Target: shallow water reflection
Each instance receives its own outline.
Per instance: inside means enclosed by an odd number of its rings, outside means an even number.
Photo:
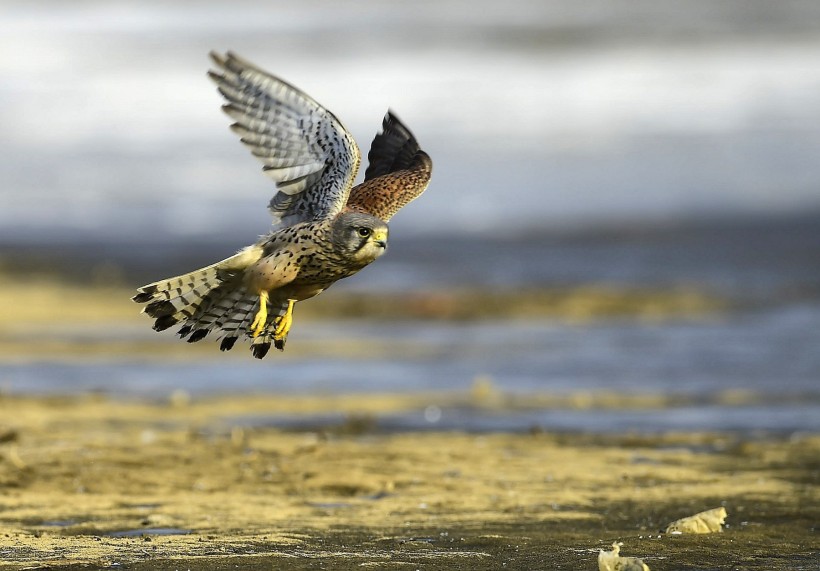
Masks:
[[[422,411],[378,418],[379,427],[388,430],[418,429],[525,430],[533,426],[561,430],[679,430],[689,429],[794,431],[820,429],[820,351],[820,305],[784,306],[759,312],[659,323],[615,320],[573,325],[554,322],[454,323],[403,322],[395,324],[349,322],[305,323],[290,343],[309,347],[308,353],[273,355],[261,363],[242,354],[226,356],[213,347],[213,358],[203,358],[203,352],[191,353],[191,360],[163,361],[150,356],[134,360],[43,361],[0,365],[0,381],[10,393],[75,393],[90,391],[161,398],[180,390],[195,396],[225,393],[269,392],[288,394],[411,393],[461,392],[467,394],[478,388],[502,395],[564,395],[574,410],[497,410],[441,408],[436,416]],[[659,401],[630,410],[632,403],[586,403],[588,395],[659,395]],[[349,354],[328,349],[341,340],[369,350]],[[314,423],[330,419],[305,418],[294,422]],[[287,427],[288,419],[269,420]]]

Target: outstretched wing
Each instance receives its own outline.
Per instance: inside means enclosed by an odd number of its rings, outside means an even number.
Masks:
[[[263,171],[276,182],[277,190],[269,205],[275,223],[289,225],[302,221],[331,217],[342,210],[347,200],[360,163],[360,152],[351,135],[334,115],[300,90],[229,52],[224,55],[211,52],[211,57],[220,71],[208,71],[227,102],[222,108],[235,122],[230,128],[241,136],[241,140],[264,165]]]
[[[365,181],[351,190],[347,205],[351,209],[369,213],[385,221],[389,221],[398,210],[423,193],[429,183],[432,169],[432,162],[428,154],[421,150],[417,141],[411,131],[389,110],[383,121],[382,130],[373,140],[368,157],[369,165],[365,174]]]

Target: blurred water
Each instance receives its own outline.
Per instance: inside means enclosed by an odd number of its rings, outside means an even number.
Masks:
[[[217,93],[204,76],[209,49],[233,49],[293,82],[336,111],[366,149],[386,109],[392,106],[412,127],[437,164],[430,192],[394,221],[404,233],[493,234],[533,229],[724,214],[791,212],[820,206],[820,34],[820,7],[812,1],[590,1],[584,2],[525,0],[474,3],[468,12],[455,0],[405,4],[365,0],[340,5],[326,2],[204,2],[190,3],[7,0],[0,15],[0,120],[1,240],[42,237],[104,240],[113,234],[139,244],[146,235],[197,239],[216,232],[263,234],[268,223],[265,206],[273,188],[227,128]]]
[[[195,361],[168,362],[148,356],[137,359],[0,364],[0,379],[6,392],[69,394],[90,391],[163,398],[180,388],[195,395],[263,392],[329,394],[367,393],[468,392],[477,378],[490,378],[495,388],[506,394],[582,395],[588,393],[644,394],[683,397],[685,406],[657,409],[624,410],[618,409],[495,411],[476,409],[445,409],[442,418],[431,424],[421,412],[383,416],[384,428],[459,428],[477,430],[499,428],[523,430],[535,424],[548,429],[599,430],[671,430],[820,431],[820,351],[820,304],[701,319],[651,325],[630,320],[612,320],[572,326],[558,323],[422,324],[305,323],[291,334],[290,345],[309,343],[318,348],[344,337],[365,346],[372,343],[395,348],[388,356],[371,358],[318,356],[282,358],[275,354],[263,362],[220,355],[215,346],[212,360],[199,355]],[[257,419],[253,422],[278,422],[285,425],[334,421],[321,417]],[[723,396],[733,393],[744,394],[744,402],[723,402]],[[86,338],[111,338],[111,333],[91,329]],[[126,339],[150,333],[120,332]]]
[[[385,357],[347,357],[317,356],[281,358],[277,352],[263,362],[244,358],[245,345],[226,355],[214,348],[211,360],[197,353],[197,362],[160,362],[152,356],[96,362],[2,364],[0,370],[5,388],[12,391],[99,390],[161,397],[178,388],[197,393],[252,391],[266,388],[283,392],[408,392],[440,389],[467,391],[477,376],[490,376],[501,390],[514,393],[541,391],[558,394],[602,389],[636,394],[641,392],[702,397],[739,389],[786,398],[812,395],[820,399],[820,352],[813,350],[820,345],[820,306],[791,306],[757,313],[653,324],[624,320],[609,320],[576,325],[548,322],[516,322],[457,324],[400,322],[395,324],[348,322],[308,322],[293,331],[288,344],[308,343],[317,346],[347,337],[365,346],[372,343],[395,348]],[[94,328],[84,333],[84,340],[112,339],[115,333]],[[125,339],[157,335],[146,328],[139,331],[121,330],[118,334]],[[167,334],[168,343],[179,343]]]
[[[452,407],[437,410],[434,422],[429,419],[429,407],[423,410],[384,414],[372,419],[372,429],[389,432],[435,430],[481,432],[503,431],[516,432],[539,430],[594,433],[621,432],[651,433],[697,431],[718,431],[737,432],[746,435],[761,435],[820,432],[820,406],[814,403],[786,406],[762,406],[758,405],[731,407],[702,404],[695,406],[639,410],[586,410],[558,409],[492,413],[482,408]],[[338,414],[318,415],[276,415],[240,417],[228,419],[247,426],[272,426],[292,430],[312,430],[344,427],[350,419]]]

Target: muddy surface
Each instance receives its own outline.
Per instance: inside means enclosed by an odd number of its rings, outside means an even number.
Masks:
[[[416,397],[387,396],[307,397],[265,395],[192,398],[178,393],[166,401],[113,400],[103,396],[59,397],[4,396],[0,401],[0,567],[11,569],[56,568],[181,569],[287,568],[292,569],[597,569],[597,551],[622,540],[622,555],[641,557],[652,569],[817,569],[820,563],[817,527],[820,517],[820,435],[666,434],[662,435],[551,433],[380,432],[362,418],[370,411],[417,406]],[[723,505],[729,514],[724,532],[697,536],[671,536],[659,533],[671,520]],[[240,420],[284,412],[319,412],[324,410],[344,413],[349,421],[336,425],[288,430],[266,423],[248,424]]]

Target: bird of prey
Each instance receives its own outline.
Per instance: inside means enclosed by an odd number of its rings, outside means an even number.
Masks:
[[[431,176],[432,160],[419,146],[413,134],[389,110],[372,144],[363,183],[353,186],[360,162],[360,153],[355,141],[336,116],[302,91],[230,52],[224,54],[210,53],[216,68],[208,73],[226,100],[223,110],[234,122],[230,127],[263,165],[263,171],[276,182],[276,192],[268,205],[274,221],[271,232],[233,256],[201,269],[139,287],[133,301],[147,304],[142,311],[156,320],[152,328],[159,332],[181,323],[180,336],[194,343],[214,331],[221,339],[220,349],[229,351],[240,337],[250,339],[253,356],[262,359],[272,345],[282,351],[292,324],[294,304],[319,294],[340,279],[353,275],[386,252],[389,220],[398,210],[425,191]]]

